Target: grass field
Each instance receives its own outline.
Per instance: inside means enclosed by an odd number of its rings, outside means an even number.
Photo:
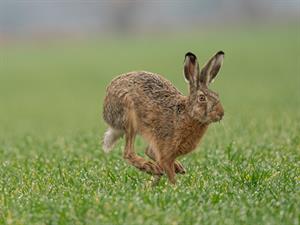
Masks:
[[[300,30],[292,27],[279,29],[254,29],[246,31],[221,32],[159,37],[128,39],[104,39],[85,41],[66,41],[18,43],[0,47],[0,224],[141,224],[145,225],[168,224],[300,224],[300,46]],[[212,124],[197,151],[180,159],[188,171],[186,175],[177,176],[177,186],[169,185],[166,178],[155,188],[149,187],[151,177],[129,166],[122,158],[123,140],[119,142],[111,154],[105,156],[100,144],[105,127],[101,114],[102,104],[106,86],[113,77],[121,73],[133,70],[147,70],[163,74],[186,94],[187,90],[182,74],[183,55],[190,50],[197,54],[201,65],[218,50],[224,50],[226,55],[223,67],[218,78],[211,88],[219,92],[225,109],[225,117],[222,123]],[[136,149],[142,156],[145,143],[139,138],[136,143]]]

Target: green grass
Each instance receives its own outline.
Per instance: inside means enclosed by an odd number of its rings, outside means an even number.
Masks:
[[[41,43],[21,43],[1,47],[0,82],[0,224],[186,224],[300,224],[300,94],[299,29],[280,29],[203,33],[168,37],[144,38],[117,40],[68,41]],[[161,73],[186,94],[186,87],[182,75],[182,66],[184,53],[191,50],[197,54],[201,65],[218,50],[224,50],[226,54],[225,62],[218,78],[211,88],[219,92],[225,109],[225,117],[222,123],[212,124],[197,151],[180,159],[187,169],[187,174],[177,176],[177,186],[169,185],[166,178],[155,188],[150,187],[151,177],[129,166],[122,158],[123,140],[119,142],[111,154],[105,156],[100,145],[105,126],[100,113],[106,86],[112,78],[120,73],[140,69]],[[139,138],[136,143],[136,149],[142,156],[145,143]]]

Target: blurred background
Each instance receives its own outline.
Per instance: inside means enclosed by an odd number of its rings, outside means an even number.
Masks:
[[[242,26],[248,24],[258,25],[265,24],[280,25],[295,21],[299,19],[300,7],[300,2],[296,0],[208,0],[201,1],[193,0],[182,1],[178,0],[147,1],[145,0],[129,0],[67,1],[61,0],[57,1],[51,0],[1,0],[1,32],[3,37],[17,37],[21,38],[28,37],[58,38],[63,36],[70,37],[102,36],[110,33],[134,36],[142,34],[153,34],[153,32],[165,33],[172,32],[178,33],[183,31],[194,30],[199,32],[212,27],[223,27],[237,25]]]
[[[217,80],[211,87],[220,94],[226,112],[225,127],[241,124],[251,125],[251,121],[272,123],[289,118],[299,119],[300,109],[300,72],[299,60],[300,46],[300,1],[296,0],[189,0],[185,1],[175,0],[171,1],[119,0],[102,1],[2,0],[0,6],[0,135],[22,135],[27,133],[50,134],[62,134],[79,130],[93,130],[101,134],[105,127],[101,114],[105,88],[113,77],[132,70],[147,70],[161,74],[174,83],[183,93],[187,93],[187,88],[182,76],[182,66],[184,54],[189,50],[199,56],[201,66],[216,52],[222,49],[226,54],[225,62]]]

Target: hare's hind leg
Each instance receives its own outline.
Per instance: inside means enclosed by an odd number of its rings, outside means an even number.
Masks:
[[[174,164],[175,172],[180,174],[184,174],[186,173],[185,169],[182,164],[178,161],[175,161]],[[145,153],[148,157],[154,161],[157,161],[153,150],[150,146],[148,146],[145,151]]]
[[[145,154],[151,159],[156,162],[157,162],[156,158],[157,158],[154,153],[153,149],[149,146],[148,145],[145,151]],[[153,187],[159,184],[162,174],[160,175],[156,175],[154,176],[154,180],[152,181],[152,185]]]
[[[157,175],[161,175],[163,174],[163,170],[159,167],[157,163],[145,160],[145,159],[137,155],[134,151],[134,141],[136,134],[136,132],[133,125],[128,123],[127,130],[126,128],[125,135],[125,141],[126,141],[124,153],[124,157],[129,163],[137,168],[142,171],[144,171],[151,174]]]

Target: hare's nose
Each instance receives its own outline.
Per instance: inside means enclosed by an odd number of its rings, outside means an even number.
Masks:
[[[220,118],[222,119],[224,116],[224,111],[221,111],[219,114]]]
[[[224,114],[224,110],[221,104],[220,103],[216,106],[216,110],[218,114],[220,117],[221,118],[223,118]]]

